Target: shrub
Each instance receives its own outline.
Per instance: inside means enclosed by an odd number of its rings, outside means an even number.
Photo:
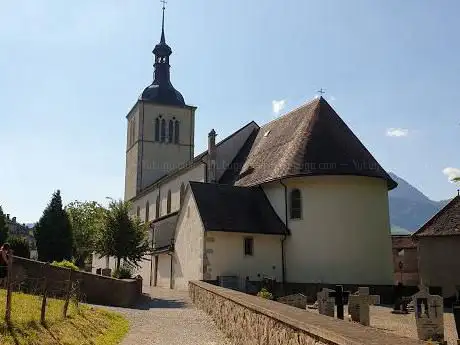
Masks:
[[[71,269],[75,271],[79,271],[79,269],[73,262],[65,260],[58,262],[57,261],[53,261],[51,265],[54,266],[58,267],[67,268]]]
[[[262,288],[257,294],[257,296],[263,298],[273,300],[273,294],[269,292],[266,288]]]
[[[13,250],[13,254],[16,256],[27,258],[29,259],[30,257],[30,250],[29,243],[25,238],[17,237],[11,237],[8,241],[12,250]]]
[[[131,279],[133,274],[133,268],[127,265],[124,265],[114,271],[112,275],[114,278],[121,279]]]

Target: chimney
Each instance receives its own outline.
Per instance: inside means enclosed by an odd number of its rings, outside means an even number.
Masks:
[[[13,223],[16,223],[16,217],[13,217],[12,220]]]
[[[217,135],[214,129],[213,129],[209,132],[208,137],[208,182],[215,183],[216,181],[217,170],[216,161],[216,145],[215,140]]]

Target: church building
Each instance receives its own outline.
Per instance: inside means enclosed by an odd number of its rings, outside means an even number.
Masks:
[[[169,60],[173,51],[165,41],[164,15],[160,42],[155,46],[154,81],[143,92],[127,116],[125,199],[132,202],[134,215],[149,223],[154,254],[143,262],[140,272],[146,285],[187,290],[189,280],[215,280],[230,276],[244,280],[257,281],[269,276],[280,282],[305,283],[382,284],[391,285],[393,280],[392,244],[390,234],[388,191],[396,187],[395,183],[324,98],[320,97],[264,125],[252,121],[219,142],[214,128],[209,131],[207,151],[196,155],[194,151],[196,107],[186,104],[183,95],[171,84]]]

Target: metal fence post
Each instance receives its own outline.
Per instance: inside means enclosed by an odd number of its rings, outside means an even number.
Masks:
[[[5,321],[10,324],[11,318],[11,309],[12,289],[12,278],[13,258],[13,252],[11,251],[7,265],[8,265],[7,272],[7,291],[6,302]]]
[[[49,273],[48,266],[50,264],[46,264],[45,268],[44,266],[45,271],[44,278],[43,294],[41,310],[41,316],[40,321],[43,325],[45,322],[46,317],[46,313],[47,293],[47,277],[48,271]]]
[[[68,307],[71,296],[72,288],[72,269],[69,269],[70,272],[69,273],[68,284],[67,282],[65,301],[63,311],[63,317],[66,318],[67,314]]]

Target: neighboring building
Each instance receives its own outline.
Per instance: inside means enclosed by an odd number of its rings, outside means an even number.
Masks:
[[[186,290],[189,280],[216,280],[223,276],[235,276],[242,280],[260,280],[267,275],[280,281],[305,283],[393,284],[393,271],[387,190],[395,188],[396,184],[326,101],[320,97],[262,126],[252,121],[216,144],[216,131],[211,130],[208,137],[208,150],[196,156],[194,152],[195,107],[186,105],[183,96],[171,85],[169,58],[172,52],[165,39],[164,20],[160,43],[155,48],[155,77],[153,83],[145,89],[128,115],[125,192],[125,198],[133,203],[133,214],[152,224],[151,239],[155,255],[146,259],[139,271],[147,284]],[[113,264],[101,258],[93,262],[94,269]]]
[[[412,236],[417,241],[419,254],[419,271],[420,277],[425,285],[430,286],[440,286],[443,290],[443,297],[450,297],[454,295],[456,291],[456,286],[460,286],[460,262],[459,258],[460,248],[460,196],[457,196],[435,215]]]
[[[16,217],[12,217],[10,220],[10,214],[6,214],[6,220],[8,228],[9,236],[14,236],[23,238],[28,241],[32,259],[38,259],[38,254],[36,250],[36,244],[32,229],[28,226],[26,224],[17,222]]]
[[[417,245],[410,235],[392,235],[393,261],[395,285],[400,282],[405,285],[414,286],[418,286],[419,282],[418,267],[418,260]]]

